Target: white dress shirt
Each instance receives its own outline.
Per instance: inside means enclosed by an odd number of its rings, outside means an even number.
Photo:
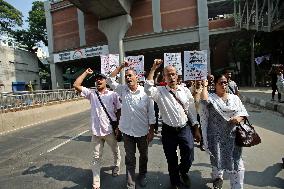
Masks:
[[[115,92],[117,92],[120,97],[122,102],[121,115],[119,123],[119,128],[122,133],[135,137],[139,137],[147,135],[149,128],[149,124],[155,124],[154,101],[150,99],[144,91],[144,87],[138,86],[137,90],[134,92],[129,89],[127,85],[122,85],[116,82],[114,77],[106,79],[108,84]]]
[[[196,111],[194,101],[194,99],[189,89],[185,87],[178,85],[177,86],[177,90],[173,90],[172,91],[181,102],[183,106],[177,101],[169,91],[170,90],[171,90],[168,86],[160,86],[154,87],[154,81],[152,80],[146,80],[145,85],[145,92],[157,103],[164,123],[170,126],[175,127],[181,127],[185,125],[188,120],[189,119],[193,125],[198,124]]]
[[[91,126],[93,135],[98,136],[105,136],[112,133],[112,126],[110,125],[110,121],[100,102],[96,93],[95,94],[95,89],[89,89],[85,87],[82,87],[82,90],[81,95],[88,99],[90,101],[91,107]],[[112,91],[110,91],[106,89],[103,93],[98,92],[103,103],[107,110],[109,115],[113,121],[117,121],[116,113],[117,109],[121,109],[121,104],[119,100],[118,94]]]

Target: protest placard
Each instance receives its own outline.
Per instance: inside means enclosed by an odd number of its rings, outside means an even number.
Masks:
[[[129,56],[125,57],[125,61],[126,61],[130,63],[129,67],[126,68],[126,70],[130,68],[135,70],[138,76],[140,81],[144,81],[145,80],[144,67],[144,57],[143,55],[140,55],[136,56]]]
[[[207,50],[203,50],[201,51],[184,51],[184,81],[191,80],[203,80],[207,78]]]
[[[177,71],[178,75],[182,75],[182,66],[181,57],[181,53],[164,53],[164,67],[168,66],[170,65],[175,67]]]
[[[110,75],[110,73],[114,71],[119,65],[119,55],[117,54],[110,54],[106,55],[100,55],[101,61],[101,73],[106,75],[106,76]]]

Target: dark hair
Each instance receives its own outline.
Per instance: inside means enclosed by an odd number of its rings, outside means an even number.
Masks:
[[[217,74],[214,78],[214,83],[216,84],[221,77],[225,77],[226,78],[224,74]]]

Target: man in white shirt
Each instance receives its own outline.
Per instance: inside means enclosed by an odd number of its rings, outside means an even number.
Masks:
[[[125,67],[128,67],[126,62],[111,73],[108,82],[109,86],[120,95],[122,103],[121,115],[119,125],[119,129],[123,134],[124,143],[125,151],[126,155],[125,156],[127,187],[129,189],[134,189],[136,184],[135,181],[135,177],[136,159],[135,155],[136,149],[136,144],[140,154],[139,159],[139,173],[138,182],[141,187],[145,187],[147,183],[146,176],[147,171],[148,153],[148,144],[153,138],[155,119],[154,106],[154,102],[145,94],[143,86],[138,85],[138,77],[134,70],[130,69],[125,71],[125,77],[126,85],[118,84],[115,80],[116,75]]]
[[[164,75],[167,86],[159,86],[155,87],[154,84],[153,77],[156,70],[162,63],[162,59],[155,59],[145,84],[145,92],[157,103],[163,120],[162,131],[162,140],[164,152],[168,163],[168,169],[172,188],[177,189],[181,187],[181,177],[184,184],[189,187],[190,183],[190,179],[187,174],[191,166],[194,159],[194,140],[190,128],[187,124],[188,120],[192,123],[189,124],[194,128],[194,136],[199,143],[201,136],[198,128],[198,124],[194,101],[193,97],[189,89],[177,84],[178,80],[178,76],[176,70],[173,66],[167,66],[164,70]],[[181,159],[178,165],[177,146],[179,146]]]
[[[111,124],[107,114],[108,113],[112,121],[117,121],[117,117],[116,114],[120,112],[121,104],[119,100],[119,96],[114,91],[109,91],[106,87],[106,76],[102,74],[97,74],[94,78],[97,86],[97,90],[91,89],[86,88],[81,85],[86,76],[94,74],[93,72],[89,67],[84,73],[77,78],[73,85],[78,92],[82,92],[80,94],[90,101],[91,107],[91,127],[93,136],[92,137],[93,147],[94,145],[93,154],[92,170],[93,174],[93,189],[100,189],[100,176],[101,160],[104,144],[105,141],[110,147],[113,153],[114,159],[114,166],[112,172],[112,176],[118,176],[119,172],[120,163],[121,159],[119,147],[115,138],[114,132]],[[100,98],[107,111],[106,113],[98,97],[98,94]]]

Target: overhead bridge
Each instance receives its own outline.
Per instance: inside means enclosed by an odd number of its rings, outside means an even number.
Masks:
[[[123,15],[127,14],[131,14],[130,13],[131,6],[134,0],[68,0],[84,12],[92,13],[98,17],[100,19],[105,19]]]

